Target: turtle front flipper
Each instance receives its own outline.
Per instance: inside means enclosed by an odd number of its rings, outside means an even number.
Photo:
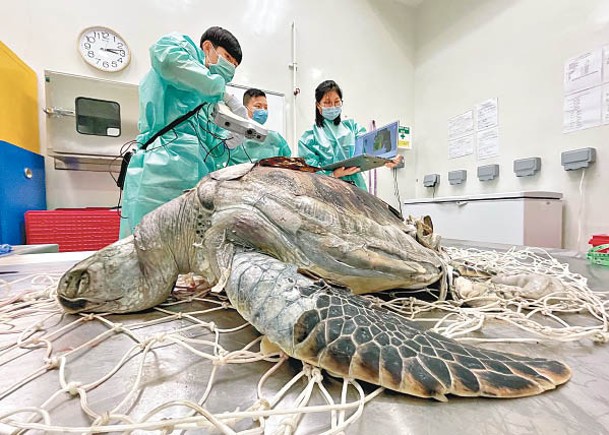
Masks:
[[[332,286],[320,280],[315,281],[299,274],[295,266],[285,264],[262,254],[250,252],[236,254],[233,260],[233,270],[226,289],[231,302],[246,320],[280,346],[288,355],[328,370],[334,374],[366,381],[400,392],[420,397],[446,400],[446,395],[512,398],[534,395],[566,382],[570,377],[570,368],[559,362],[492,351],[461,344],[438,334],[421,330],[412,322],[385,309],[373,306],[369,301],[353,295],[346,289]]]

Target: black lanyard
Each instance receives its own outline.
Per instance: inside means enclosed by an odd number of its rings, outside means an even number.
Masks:
[[[141,149],[146,150],[148,146],[154,142],[159,137],[178,126],[180,124],[196,114],[206,103],[202,103],[190,111],[183,115],[182,115],[161,129],[157,132],[141,146]],[[122,190],[124,186],[124,183],[128,166],[134,151],[129,151],[123,155],[120,172],[116,182],[117,186]]]

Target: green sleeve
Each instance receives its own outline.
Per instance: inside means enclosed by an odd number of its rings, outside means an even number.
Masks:
[[[315,140],[314,138],[313,131],[309,130],[304,133],[301,137],[298,144],[298,155],[303,158],[308,165],[317,167],[321,167],[321,162],[320,158],[314,151]]]
[[[287,142],[283,136],[277,132],[273,132],[275,133],[275,137],[278,150],[278,155],[281,156],[287,157],[291,157],[291,150],[288,143]]]
[[[223,98],[226,84],[224,78],[216,74],[212,74],[203,62],[203,57],[196,50],[200,50],[190,39],[176,33],[172,33],[161,38],[150,48],[150,55],[152,67],[164,81],[178,89],[197,93],[209,100],[214,102],[219,101]]]
[[[352,131],[355,136],[356,140],[358,138],[367,132],[366,128],[360,125],[353,119],[349,119],[344,121],[344,125]]]

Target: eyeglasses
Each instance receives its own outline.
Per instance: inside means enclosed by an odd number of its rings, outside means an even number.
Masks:
[[[343,103],[342,101],[334,102],[329,102],[325,101],[327,102],[321,102],[320,105],[321,107],[326,108],[338,107],[342,107]]]

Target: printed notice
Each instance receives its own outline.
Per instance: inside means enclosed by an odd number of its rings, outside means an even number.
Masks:
[[[474,150],[474,136],[472,135],[463,137],[449,140],[449,159],[453,159],[473,154]]]
[[[451,118],[448,122],[448,133],[449,141],[463,136],[470,135],[474,133],[474,118],[473,109],[461,115]]]
[[[476,106],[476,130],[480,131],[489,128],[498,126],[498,98],[492,98],[481,103]]]
[[[609,83],[604,85],[602,92],[602,114],[603,124],[609,124]]]
[[[481,160],[499,156],[499,135],[498,128],[491,128],[477,133],[477,152],[478,160]]]
[[[609,45],[605,45],[603,48],[603,83],[609,83]]]
[[[568,94],[600,85],[602,80],[603,50],[598,49],[593,51],[588,52],[569,60],[565,63],[564,72],[564,79],[565,93]]]
[[[564,102],[564,123],[563,132],[567,133],[588,128],[599,126],[601,122],[602,111],[601,107],[602,95],[602,90],[600,86],[566,96]]]

